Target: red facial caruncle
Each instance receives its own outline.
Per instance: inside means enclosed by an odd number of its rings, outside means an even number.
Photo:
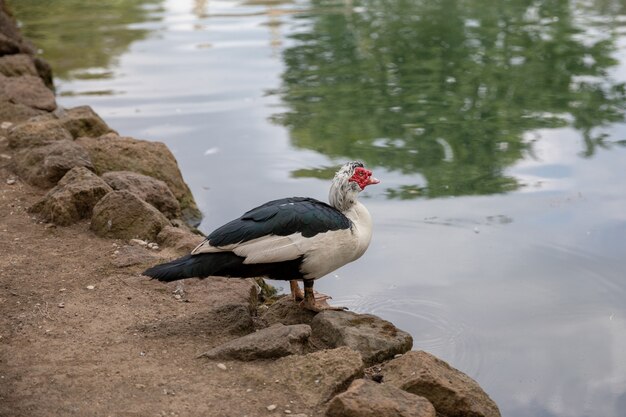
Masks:
[[[349,182],[355,182],[359,185],[362,190],[368,185],[377,184],[381,181],[372,176],[372,171],[362,167],[356,167],[352,176],[349,180]]]

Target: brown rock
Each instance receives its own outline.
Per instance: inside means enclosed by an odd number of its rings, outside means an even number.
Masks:
[[[17,148],[32,147],[46,145],[61,140],[72,141],[73,137],[63,126],[57,119],[45,117],[40,118],[36,117],[14,127],[9,133],[8,138],[10,147]]]
[[[22,149],[15,154],[14,161],[14,168],[17,174],[24,180],[30,184],[44,188],[48,188],[53,186],[71,169],[78,166],[85,167],[89,169],[93,169],[89,156],[85,150],[79,145],[72,141],[62,140],[48,145],[39,147]]]
[[[175,218],[181,215],[179,203],[165,182],[139,173],[126,171],[113,171],[102,174],[102,178],[116,191],[126,190],[136,195],[156,208],[169,218]]]
[[[387,363],[382,370],[385,383],[426,398],[434,405],[437,413],[450,417],[499,417],[500,413],[496,404],[473,379],[452,367],[445,362],[423,351],[412,351]]]
[[[0,34],[0,55],[16,54],[20,52],[20,47],[17,42],[1,33]]]
[[[158,210],[135,195],[127,191],[113,191],[100,200],[93,210],[91,229],[98,235],[102,237],[128,239],[137,238],[154,241],[158,233],[170,222]]]
[[[326,417],[436,417],[435,408],[427,399],[401,390],[392,386],[377,383],[362,379],[358,379],[351,384],[347,391],[338,395],[331,400],[326,412]]]
[[[38,76],[38,72],[32,57],[26,54],[17,54],[13,55],[7,55],[0,57],[0,73],[8,77],[27,75]]]
[[[93,109],[89,106],[80,106],[68,109],[64,109],[58,112],[60,122],[71,134],[74,138],[83,137],[98,137],[107,133],[113,132]]]
[[[53,82],[53,74],[51,66],[46,61],[39,57],[34,57],[34,63],[37,70],[39,76],[43,81],[47,88],[53,91],[55,90]]]
[[[187,229],[179,227],[165,226],[158,235],[156,241],[160,246],[174,248],[177,253],[186,254],[190,252],[199,244],[204,240],[204,237],[194,233]]]
[[[393,324],[376,316],[367,314],[357,314],[352,312],[327,310],[317,314],[311,323],[313,333],[314,343],[320,343],[325,346],[332,347],[347,346],[361,353],[364,363],[368,366],[378,363],[410,350],[413,342],[409,334],[396,328]]]
[[[23,38],[17,26],[15,19],[6,5],[4,0],[0,0],[0,33],[7,39],[11,41],[17,46],[18,50],[26,53],[33,54],[34,50],[31,44]],[[2,45],[3,40],[0,40],[0,45]],[[3,47],[0,47],[0,51],[2,51]],[[15,52],[5,52],[8,53],[17,53]]]
[[[200,221],[202,216],[196,205],[191,192],[182,177],[175,158],[165,144],[158,142],[152,142],[126,137],[121,137],[115,134],[109,134],[96,138],[80,138],[76,140],[87,149],[91,156],[98,174],[102,174],[111,171],[130,171],[139,173],[162,180],[166,183],[180,204],[183,219],[189,224],[196,226]]]
[[[83,167],[75,167],[65,174],[55,187],[48,192],[45,197],[31,208],[32,212],[39,213],[46,221],[54,223],[58,225],[68,225],[76,222],[81,219],[91,217],[93,208],[99,200],[112,190],[103,180],[87,169]]]
[[[269,325],[277,323],[281,323],[285,325],[300,324],[310,324],[317,313],[312,311],[301,308],[298,303],[295,302],[291,296],[284,296],[271,305],[269,307],[262,315],[262,319]]]
[[[0,95],[12,102],[21,104],[41,110],[52,111],[56,108],[56,101],[53,93],[44,83],[40,77],[31,75],[25,75],[14,77],[6,77],[0,73]]]
[[[27,120],[35,116],[40,115],[45,113],[46,111],[34,109],[23,104],[15,103],[11,102],[8,98],[4,97],[0,93],[0,120],[15,123],[19,123]]]
[[[347,347],[342,347],[337,349],[324,350],[305,355],[294,355],[283,358],[277,360],[274,367],[270,368],[272,379],[280,381],[290,387],[301,396],[302,403],[311,407],[325,403],[338,393],[344,391],[354,379],[363,377],[363,362],[360,354]]]
[[[308,339],[311,333],[310,326],[301,324],[297,325],[285,326],[281,324],[277,324],[228,342],[218,346],[201,355],[203,357],[211,359],[233,359],[245,361],[250,361],[262,359],[273,359],[296,354],[303,354],[307,346]]]

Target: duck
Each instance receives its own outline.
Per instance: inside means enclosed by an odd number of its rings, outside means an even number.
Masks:
[[[259,277],[290,282],[291,296],[302,308],[316,312],[324,310],[340,310],[346,308],[329,306],[325,300],[331,297],[316,294],[313,289],[314,282],[341,267],[360,258],[367,251],[372,235],[372,219],[367,209],[358,199],[359,194],[369,186],[380,183],[361,161],[351,161],[343,165],[335,174],[330,186],[328,203],[307,197],[292,197],[273,200],[254,208],[211,232],[189,255],[148,268],[143,274],[159,281],[168,282],[189,278],[205,278],[215,276],[234,278],[244,278]],[[303,292],[300,288],[299,281],[303,282]]]

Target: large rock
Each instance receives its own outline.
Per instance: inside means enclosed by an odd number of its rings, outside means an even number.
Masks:
[[[46,145],[60,140],[73,141],[73,136],[63,126],[58,120],[46,117],[36,117],[14,127],[9,133],[8,138],[10,147],[15,148],[33,147]]]
[[[168,218],[176,218],[181,216],[180,206],[176,198],[171,191],[166,183],[158,179],[134,172],[126,171],[114,171],[105,173],[101,176],[113,189],[119,191],[126,190],[136,195],[156,208]]]
[[[173,248],[177,253],[186,254],[190,252],[199,244],[204,240],[203,236],[196,234],[185,228],[181,227],[165,226],[159,233],[156,241],[160,246]]]
[[[0,57],[0,74],[10,77],[14,76],[29,75],[38,76],[37,68],[31,56],[26,54],[16,54],[14,55],[7,55]]]
[[[408,351],[412,348],[412,337],[407,333],[398,329],[391,323],[373,315],[356,313],[344,311],[334,311],[328,310],[317,314],[311,323],[313,333],[314,343],[320,343],[324,346],[331,347],[347,346],[361,353],[364,362],[368,366],[381,362]]]
[[[77,222],[78,220],[91,217],[93,208],[99,200],[112,190],[103,180],[87,169],[83,167],[75,167],[65,174],[55,187],[48,192],[45,197],[31,208],[31,212],[38,213],[47,221],[60,225],[68,225]]]
[[[16,41],[1,33],[0,34],[0,55],[16,54],[20,52],[20,46]]]
[[[298,302],[297,304],[291,296],[284,296],[271,305],[269,307],[263,314],[262,318],[268,325],[272,325],[276,323],[281,323],[285,325],[300,324],[310,324],[317,313],[300,307]]]
[[[113,191],[100,200],[94,208],[91,223],[91,229],[98,235],[102,237],[128,239],[137,238],[151,241],[155,240],[158,234],[169,222],[166,217],[155,208],[135,195],[127,191]]]
[[[300,398],[305,405],[312,407],[325,403],[337,394],[345,390],[353,380],[363,376],[363,362],[360,354],[347,347],[342,347],[337,349],[324,350],[305,355],[294,355],[279,359],[275,363],[269,370],[271,380],[278,380],[290,387]]]
[[[331,400],[326,411],[326,417],[436,417],[436,412],[434,407],[427,399],[401,390],[395,387],[362,379],[354,381],[346,391],[338,395]]]
[[[33,185],[45,188],[49,188],[53,186],[71,169],[78,166],[85,167],[89,169],[94,169],[89,156],[85,149],[73,141],[62,140],[48,145],[34,148],[27,148],[16,152],[14,159],[14,169],[19,176],[25,181]]]
[[[98,137],[113,131],[93,110],[90,106],[79,106],[68,109],[60,109],[57,113],[60,122],[71,134],[74,138],[83,137]]]
[[[44,83],[40,77],[31,75],[25,75],[14,77],[10,77],[0,74],[0,96],[14,103],[24,104],[24,105],[41,110],[52,111],[56,108],[56,101],[53,93]]]
[[[302,324],[298,325],[285,326],[281,324],[276,325],[266,328],[218,346],[201,355],[203,357],[211,359],[233,359],[245,361],[250,361],[262,359],[272,359],[297,354],[304,354],[311,332],[310,326]]]
[[[196,205],[190,190],[184,181],[175,158],[165,144],[158,142],[152,142],[126,137],[121,137],[115,134],[109,134],[96,138],[80,138],[76,140],[87,149],[91,156],[98,174],[102,174],[111,171],[130,171],[139,173],[162,180],[166,183],[179,202],[181,207],[183,219],[195,226],[200,222],[202,216]]]
[[[11,102],[8,98],[4,97],[0,93],[0,120],[15,123],[19,123],[27,120],[35,116],[40,115],[45,113],[45,111],[32,108],[23,104],[15,103]]]
[[[425,397],[434,405],[438,413],[450,417],[500,417],[499,409],[495,403],[473,379],[432,355],[422,351],[412,351],[387,363],[383,368],[382,372],[384,382],[411,393]]]

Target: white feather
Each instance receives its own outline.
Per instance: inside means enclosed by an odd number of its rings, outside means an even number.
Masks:
[[[216,247],[205,241],[196,247],[191,253],[195,255],[201,253],[212,253],[230,251],[237,255],[245,258],[244,264],[269,263],[293,260],[303,256],[304,260],[300,269],[305,278],[314,279],[320,278],[340,267],[359,258],[366,250],[370,243],[372,231],[371,218],[368,211],[360,202],[356,202],[345,214],[353,223],[351,228],[320,233],[311,237],[305,237],[300,233],[285,236],[269,235],[244,242]]]

